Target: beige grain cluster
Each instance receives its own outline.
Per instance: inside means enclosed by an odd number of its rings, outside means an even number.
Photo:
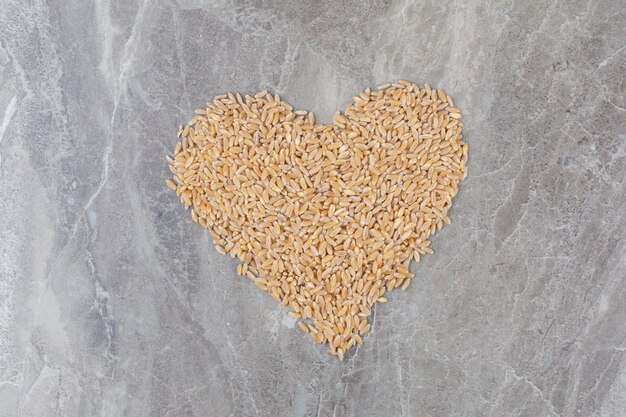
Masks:
[[[232,94],[218,96],[205,108],[201,108],[185,127],[181,127],[173,158],[166,157],[174,178],[166,182],[191,212],[192,220],[209,229],[218,251],[242,260],[237,270],[290,309],[298,324],[317,343],[328,343],[331,352],[340,358],[370,330],[369,318],[374,302],[386,302],[386,291],[399,287],[406,288],[414,275],[408,270],[411,259],[419,260],[422,254],[431,253],[429,236],[450,221],[447,213],[460,181],[465,177],[468,146],[462,141],[460,113],[446,92],[404,81],[361,92],[342,114],[337,113],[332,124],[315,124],[314,115],[306,111],[294,111],[291,105],[264,91],[252,96]]]

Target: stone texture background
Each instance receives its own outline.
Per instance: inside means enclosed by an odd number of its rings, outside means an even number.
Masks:
[[[626,411],[626,249],[626,97],[626,9],[620,0],[360,1],[80,1],[0,1],[0,416],[340,416],[624,416]],[[390,293],[390,303],[376,307],[373,330],[343,364],[309,341],[272,299],[235,273],[235,263],[213,250],[207,233],[195,224],[163,182],[168,175],[164,158],[175,142],[177,126],[214,95],[230,90],[251,93],[270,88],[299,108],[311,109],[325,122],[358,91],[398,77],[447,89],[464,112],[465,138],[470,144],[469,174],[451,212],[452,223],[433,238],[434,253],[412,268],[418,277],[407,291]]]

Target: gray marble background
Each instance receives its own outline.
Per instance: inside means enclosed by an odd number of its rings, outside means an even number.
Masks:
[[[626,7],[621,0],[563,1],[461,0],[453,1],[233,1],[20,1],[0,0],[0,416],[287,416],[626,416],[626,184],[626,49]],[[325,122],[358,91],[398,77],[447,89],[463,111],[470,151],[469,174],[451,212],[453,223],[433,238],[434,253],[412,268],[418,277],[407,291],[390,293],[390,302],[375,309],[373,331],[342,363],[306,338],[274,300],[235,273],[235,262],[215,252],[207,233],[195,224],[163,182],[168,173],[164,157],[174,146],[177,126],[214,95],[230,90],[253,93],[269,87],[299,108],[311,109]]]

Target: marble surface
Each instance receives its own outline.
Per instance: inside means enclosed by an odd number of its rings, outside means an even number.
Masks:
[[[622,1],[373,1],[143,1],[24,1],[0,0],[0,416],[339,416],[626,416],[626,186],[625,9]],[[451,212],[452,223],[433,238],[434,253],[412,268],[418,277],[407,291],[391,293],[389,303],[375,307],[372,333],[343,363],[310,342],[271,298],[235,273],[235,261],[218,254],[163,181],[169,175],[164,157],[174,146],[177,126],[214,95],[230,90],[251,93],[268,88],[326,122],[360,90],[398,77],[445,88],[464,112],[465,136],[470,145],[469,173]]]

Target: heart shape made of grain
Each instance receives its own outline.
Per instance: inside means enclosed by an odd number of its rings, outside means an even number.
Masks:
[[[199,109],[185,128],[181,127],[173,158],[167,157],[173,180],[166,181],[187,208],[191,208],[192,219],[210,230],[218,251],[241,259],[238,274],[246,275],[278,301],[289,307],[299,326],[317,343],[328,343],[331,352],[340,358],[368,332],[372,304],[386,301],[385,292],[396,287],[407,288],[413,275],[409,270],[410,259],[419,260],[420,254],[431,253],[429,236],[450,221],[447,214],[459,183],[465,177],[468,146],[462,139],[460,113],[446,92],[404,81],[361,92],[341,115],[338,111],[332,124],[315,124],[314,115],[306,111],[296,111],[278,96],[262,92],[253,97],[230,93],[216,97],[206,108]]]

